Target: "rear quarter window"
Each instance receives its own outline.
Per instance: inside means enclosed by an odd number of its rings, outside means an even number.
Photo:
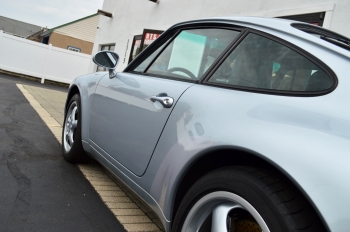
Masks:
[[[290,48],[269,38],[256,34],[250,32],[243,40],[231,53],[207,82],[211,83],[222,84],[235,87],[243,87],[257,89],[271,90],[285,92],[311,92],[327,90],[333,87],[334,81],[322,68],[304,56]]]

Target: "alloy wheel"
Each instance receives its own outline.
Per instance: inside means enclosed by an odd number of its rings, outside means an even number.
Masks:
[[[244,231],[249,232],[270,232],[264,220],[251,204],[241,197],[231,192],[217,191],[206,195],[196,202],[194,206],[191,209],[186,218],[182,228],[182,232],[198,232],[211,231],[215,232],[219,231],[240,232]]]
[[[76,101],[73,101],[69,107],[64,125],[64,135],[63,137],[64,149],[66,153],[70,151],[74,143],[75,133],[76,135],[76,130],[78,123],[78,106]]]

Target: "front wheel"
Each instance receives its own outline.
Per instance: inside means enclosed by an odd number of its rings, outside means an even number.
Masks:
[[[68,106],[65,117],[62,133],[62,150],[63,156],[66,161],[73,163],[86,162],[88,158],[82,146],[81,133],[81,105],[80,98],[79,94],[75,94],[70,100]]]
[[[214,171],[204,176],[195,183],[186,194],[182,201],[176,214],[173,227],[173,231],[191,232],[217,231],[222,232],[230,231],[231,232],[276,232],[301,231],[305,232],[318,231],[325,231],[320,220],[311,206],[293,185],[287,180],[275,173],[262,169],[247,167],[226,167]]]

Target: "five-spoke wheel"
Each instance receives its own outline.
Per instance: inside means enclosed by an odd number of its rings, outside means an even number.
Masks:
[[[74,143],[74,135],[76,134],[76,130],[78,122],[78,106],[76,101],[73,101],[69,107],[66,118],[64,126],[64,138],[63,142],[65,151],[68,152],[70,151]]]
[[[80,162],[84,162],[88,159],[86,155],[82,146],[81,133],[81,116],[80,95],[76,93],[70,100],[67,108],[65,117],[64,126],[62,132],[62,147],[63,157],[68,161],[73,163]]]

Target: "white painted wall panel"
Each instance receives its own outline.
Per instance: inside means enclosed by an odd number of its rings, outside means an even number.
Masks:
[[[65,50],[60,48],[52,47],[47,64],[46,79],[56,79],[57,81],[64,82],[64,80],[72,80],[77,77],[86,74],[88,70],[89,64],[91,57],[90,55],[83,55],[83,57],[81,53]]]
[[[21,73],[34,76],[41,77],[44,67],[46,54],[48,49],[48,45],[42,44],[3,33],[1,33],[0,50],[0,69]]]
[[[62,82],[65,83],[69,83],[77,77],[88,73],[88,69],[91,58],[91,55],[88,55],[66,50],[35,42],[3,33],[0,30],[0,69],[32,76],[39,78]]]
[[[100,17],[100,15],[95,15],[97,16],[91,17],[86,19],[54,30],[54,32],[72,37],[83,40],[88,41],[93,43],[95,39],[96,34],[99,21]]]

